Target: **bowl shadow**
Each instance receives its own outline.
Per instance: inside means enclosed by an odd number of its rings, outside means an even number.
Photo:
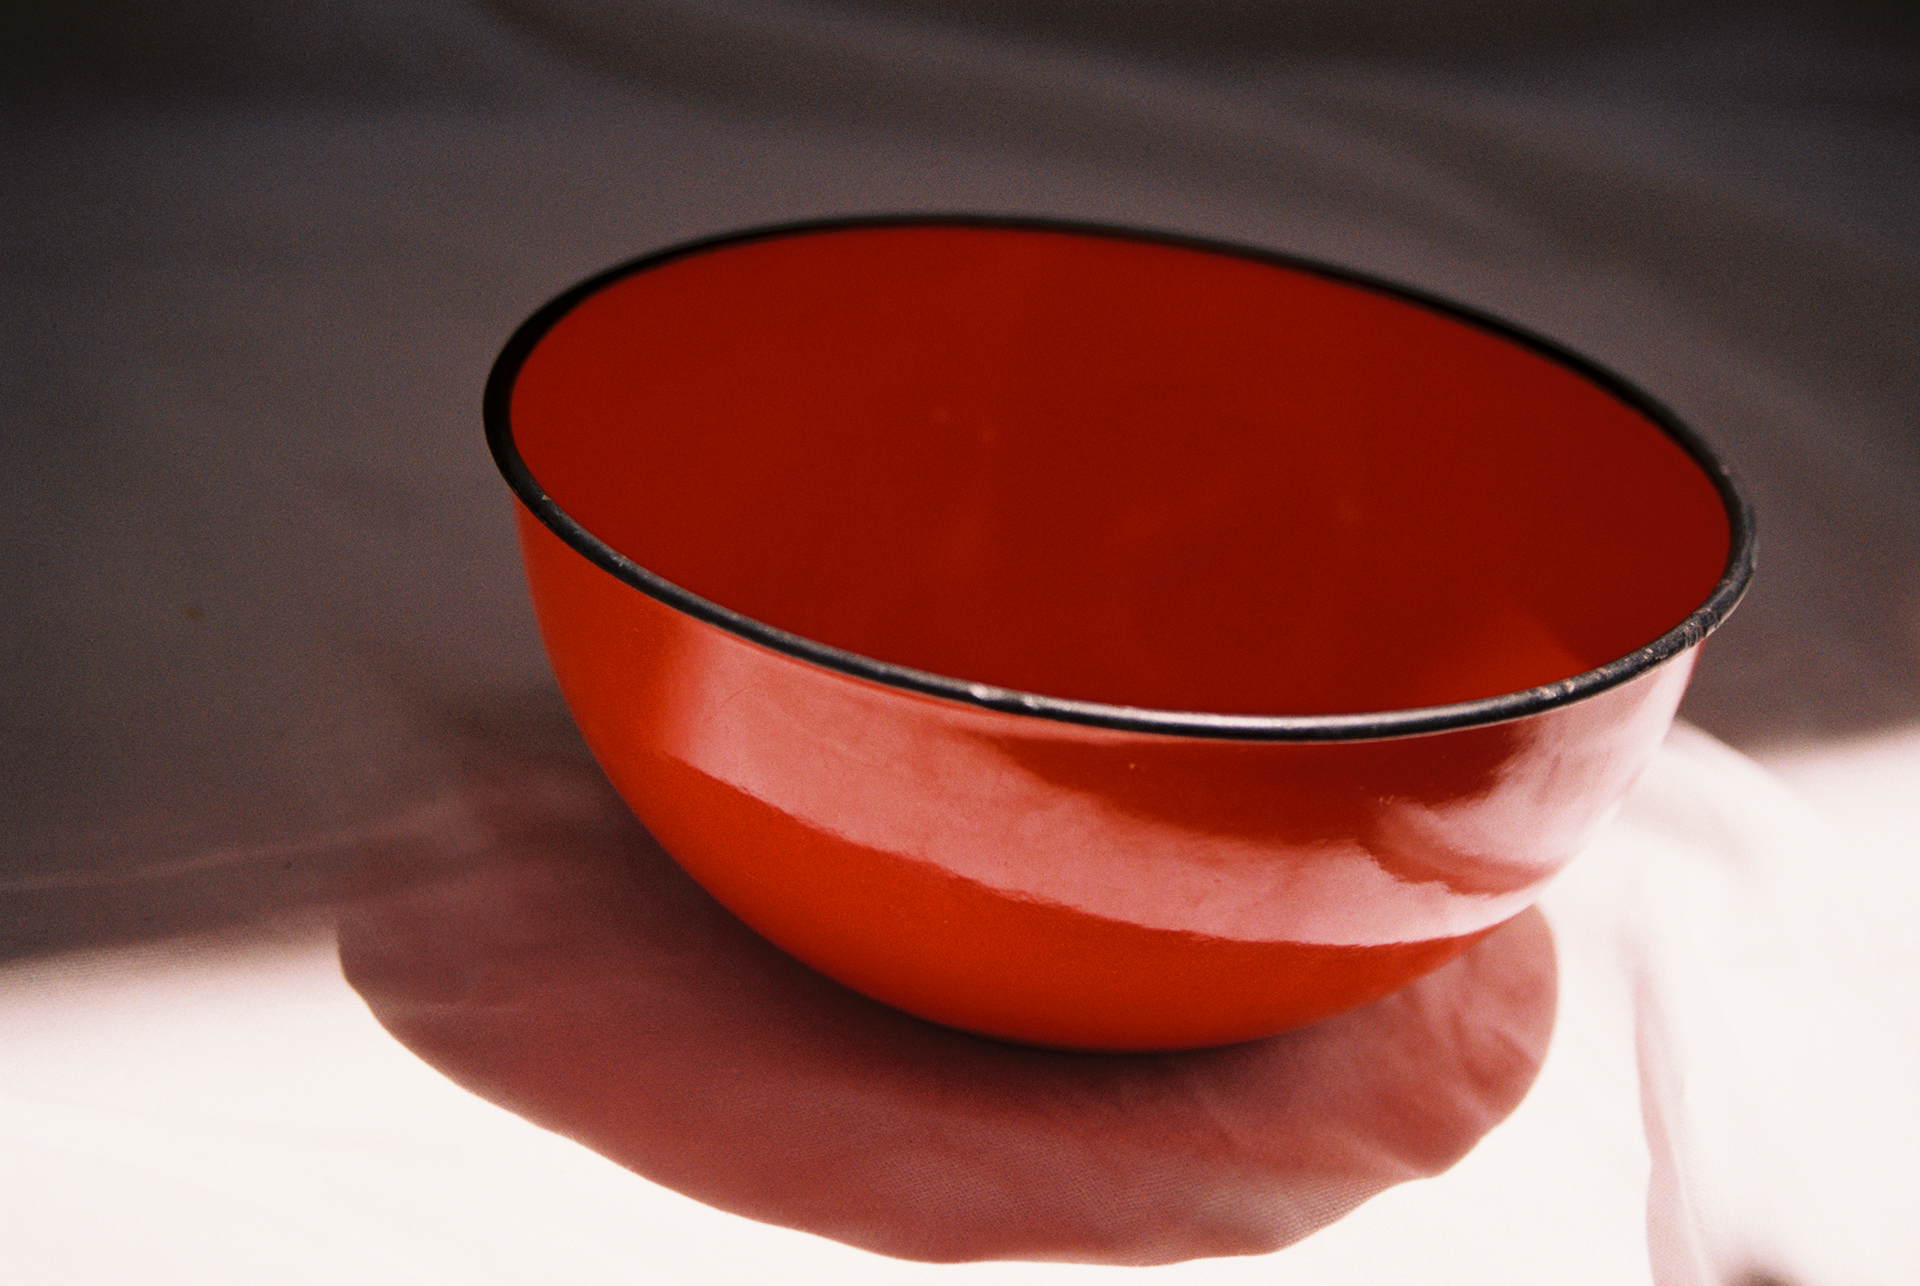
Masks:
[[[1017,1259],[1140,1265],[1275,1251],[1333,1222],[1388,1186],[1447,1170],[1515,1108],[1538,1074],[1553,1024],[1557,978],[1551,934],[1537,910],[1524,913],[1451,964],[1383,1001],[1301,1031],[1233,1047],[1165,1055],[1081,1055],[1002,1044],[927,1024],[863,998],[792,960],[736,921],[677,867],[590,770],[474,783],[467,800],[490,838],[456,867],[368,871],[367,893],[339,910],[340,957],[345,976],[394,1038],[455,1082],[658,1183],[715,1207],[904,1259],[944,1262]],[[411,859],[371,856],[370,869]]]

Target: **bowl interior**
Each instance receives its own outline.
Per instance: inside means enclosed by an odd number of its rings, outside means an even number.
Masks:
[[[1564,679],[1627,655],[1677,626],[1712,594],[1729,560],[1726,504],[1701,466],[1649,416],[1549,354],[1414,300],[1272,262],[1155,241],[1027,227],[934,224],[827,228],[727,244],[659,262],[587,294],[528,354],[511,394],[513,440],[535,481],[587,532],[668,582],[747,617],[850,652],[970,682],[1122,706],[1262,715],[1369,713],[1473,701]]]

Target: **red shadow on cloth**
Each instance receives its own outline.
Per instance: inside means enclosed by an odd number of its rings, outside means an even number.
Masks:
[[[342,912],[339,943],[345,975],[394,1037],[457,1083],[668,1187],[725,1210],[902,1258],[935,1261],[1019,1259],[1141,1264],[1273,1251],[1329,1224],[1390,1185],[1447,1170],[1515,1107],[1538,1074],[1552,1025],[1558,975],[1545,919],[1531,910],[1440,971],[1382,1002],[1302,1031],[1230,1048],[1171,1055],[1075,1055],[1002,1045],[922,1023],[846,990],[769,947],[705,895],[601,789],[580,778],[537,780],[491,790],[476,811],[490,838],[470,865],[372,895]]]

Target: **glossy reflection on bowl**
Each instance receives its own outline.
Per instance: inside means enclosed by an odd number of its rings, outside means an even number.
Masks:
[[[563,692],[610,779],[677,861],[747,923],[826,974],[926,1018],[1013,1040],[1086,1048],[1173,1048],[1248,1039],[1350,1009],[1438,966],[1527,905],[1622,794],[1668,727],[1700,638],[1733,607],[1751,566],[1749,522],[1724,470],[1661,410],[1619,381],[1540,341],[1403,291],[1247,251],[1104,230],[988,220],[892,220],[784,228],[684,248],[622,267],[560,298],[515,335],[488,388],[488,433],[515,492],[534,603]]]

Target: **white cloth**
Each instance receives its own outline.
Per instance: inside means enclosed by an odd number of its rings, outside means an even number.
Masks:
[[[290,922],[275,936],[205,938],[22,962],[0,974],[0,1142],[9,1270],[29,1282],[519,1282],[535,1275],[575,1281],[1071,1281],[1096,1272],[1148,1271],[1170,1280],[1249,1282],[1737,1282],[1756,1270],[1786,1281],[1902,1283],[1920,1254],[1909,1159],[1920,1136],[1920,1115],[1902,1092],[1920,1066],[1913,1023],[1890,1020],[1920,987],[1920,959],[1888,926],[1897,899],[1852,848],[1853,838],[1764,770],[1699,733],[1680,730],[1602,839],[1556,886],[1547,902],[1560,966],[1558,1021],[1546,1063],[1522,1104],[1446,1174],[1390,1188],[1342,1220],[1271,1256],[1203,1260],[1152,1270],[1006,1264],[929,1267],[716,1211],[459,1090],[391,1040],[341,978],[326,927]],[[1919,748],[1907,743],[1853,750],[1852,767],[1908,773]],[[1836,760],[1796,765],[1816,785]]]

